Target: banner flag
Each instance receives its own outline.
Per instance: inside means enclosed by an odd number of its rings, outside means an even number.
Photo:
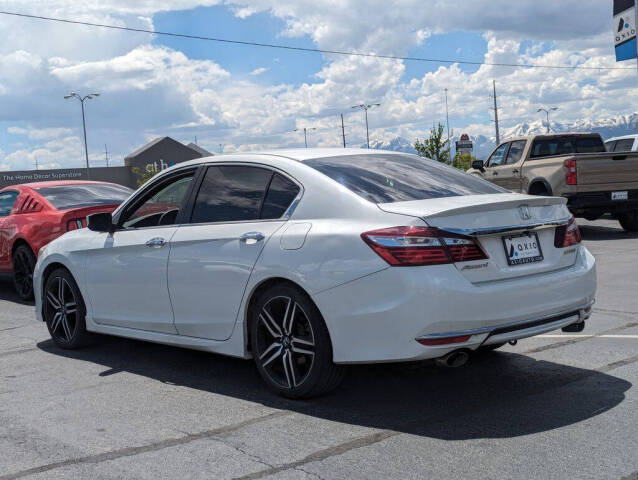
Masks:
[[[618,62],[638,58],[638,47],[636,35],[636,0],[614,0],[613,6],[615,45],[616,59]]]

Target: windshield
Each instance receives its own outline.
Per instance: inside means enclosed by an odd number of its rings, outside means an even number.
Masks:
[[[358,195],[374,203],[387,203],[468,195],[502,193],[507,191],[478,177],[477,177],[432,160],[410,155],[384,154],[374,154],[321,158],[309,160],[304,163],[343,185]]]
[[[41,195],[58,210],[104,205],[118,205],[134,191],[123,186],[112,184],[77,184],[75,185],[69,185],[38,188],[37,191]]]
[[[542,138],[534,140],[531,153],[529,158],[539,158],[558,155],[565,155],[575,153],[600,153],[607,152],[601,138],[596,136],[590,137],[580,137],[568,137]]]

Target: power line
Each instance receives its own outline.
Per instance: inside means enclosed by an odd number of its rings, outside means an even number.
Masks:
[[[557,65],[548,65],[513,63],[506,63],[460,60],[456,59],[430,58],[421,57],[386,55],[380,54],[348,51],[330,50],[322,49],[244,41],[180,33],[119,26],[35,15],[14,12],[0,11],[2,15],[50,21],[69,24],[95,27],[132,32],[208,41],[231,44],[288,50],[303,52],[386,59],[408,61],[448,64],[457,64],[477,66],[487,66],[521,68],[531,68],[573,70],[635,70],[635,67],[605,67]]]

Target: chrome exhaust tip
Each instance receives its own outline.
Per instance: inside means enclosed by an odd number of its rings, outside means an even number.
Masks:
[[[450,368],[457,368],[462,366],[466,364],[469,359],[469,353],[464,350],[456,350],[434,360],[438,366]]]

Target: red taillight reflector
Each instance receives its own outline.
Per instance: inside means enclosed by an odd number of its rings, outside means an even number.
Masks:
[[[83,219],[72,219],[67,222],[67,231],[71,231],[83,228],[85,225],[85,220]]]
[[[556,228],[555,235],[554,244],[556,248],[564,248],[581,243],[582,239],[580,231],[578,226],[573,216],[567,225]]]
[[[413,266],[436,265],[475,260],[487,259],[488,257],[473,238],[460,235],[429,227],[403,226],[382,229],[366,232],[361,235],[362,239],[380,256],[389,264],[393,266]]]
[[[576,160],[570,159],[564,161],[564,165],[566,169],[565,179],[567,185],[577,185],[577,164]]]
[[[415,340],[422,345],[431,346],[435,346],[442,345],[463,343],[469,340],[472,335],[464,335],[462,336],[449,337],[435,338],[419,338]]]

